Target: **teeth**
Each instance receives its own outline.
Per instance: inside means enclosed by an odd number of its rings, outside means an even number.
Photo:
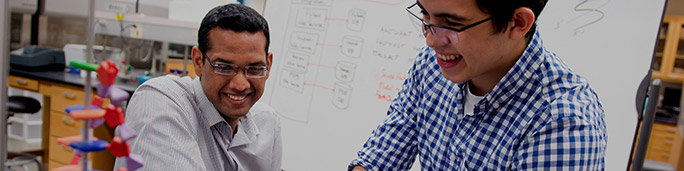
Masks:
[[[246,98],[246,95],[241,96],[229,95],[227,96],[232,100],[242,100]]]
[[[453,60],[457,59],[461,57],[460,55],[456,56],[457,55],[447,55],[437,54],[438,58],[439,58],[445,61]]]

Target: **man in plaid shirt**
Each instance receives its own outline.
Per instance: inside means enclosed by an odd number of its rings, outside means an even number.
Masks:
[[[606,136],[605,115],[596,93],[584,78],[577,74],[558,57],[545,48],[536,27],[535,21],[546,4],[546,0],[419,0],[406,10],[420,22],[428,45],[418,56],[401,90],[390,106],[385,121],[377,127],[347,169],[352,170],[409,170],[417,155],[423,170],[603,170],[605,163]]]

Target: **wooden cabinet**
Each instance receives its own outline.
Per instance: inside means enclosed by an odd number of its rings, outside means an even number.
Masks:
[[[666,15],[663,19],[662,27],[661,28],[655,55],[653,60],[652,67],[654,69],[653,78],[659,78],[663,80],[677,82],[684,82],[684,16]]]
[[[56,139],[60,137],[78,135],[83,125],[83,121],[74,120],[65,113],[65,108],[72,105],[83,105],[85,94],[82,87],[60,84],[48,81],[37,80],[10,75],[8,83],[11,87],[38,92],[44,95],[43,104],[43,129],[42,134],[43,162],[51,169],[69,164],[74,155],[74,150],[70,148],[56,143]],[[93,169],[102,170],[113,170],[115,157],[107,150],[91,153],[90,157],[92,162]],[[93,130],[94,136],[101,140],[111,141],[114,135],[114,129],[105,126],[101,126]],[[109,105],[109,100],[105,99],[104,103]],[[95,90],[92,95],[96,95]]]
[[[31,91],[38,91],[38,81],[36,80],[26,78],[15,76],[8,76],[9,80],[8,81],[10,86],[13,87]]]
[[[682,146],[682,139],[681,132],[677,126],[665,124],[658,123],[654,123],[647,150],[646,159],[651,160],[659,161],[671,164],[675,167],[677,167],[679,163],[681,157],[680,153]]]
[[[69,136],[78,135],[83,125],[83,121],[75,120],[68,116],[65,111],[66,107],[73,105],[83,105],[85,96],[83,88],[73,86],[51,83],[42,83],[40,89],[45,95],[50,97],[50,102],[49,131],[49,141],[48,164],[51,168],[54,165],[68,165],[74,155],[74,150],[70,148],[56,143],[57,138]],[[93,169],[108,170],[112,170],[115,158],[108,150],[92,153],[91,158]],[[111,141],[113,134],[113,129],[103,128],[107,126],[100,126],[94,130],[94,136],[103,140]],[[93,96],[97,94],[93,91]]]

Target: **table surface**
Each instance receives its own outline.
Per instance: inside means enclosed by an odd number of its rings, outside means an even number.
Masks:
[[[64,72],[65,71],[31,71],[15,69],[10,68],[10,75],[24,77],[32,79],[49,81],[59,83],[80,87],[84,87],[85,77],[81,76],[81,74]],[[122,79],[116,79],[115,85],[124,90],[132,94],[135,90],[140,84],[136,81],[130,81]],[[94,90],[99,83],[96,79],[92,79],[91,84]]]

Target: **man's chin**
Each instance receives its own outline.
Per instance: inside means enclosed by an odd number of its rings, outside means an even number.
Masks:
[[[466,78],[461,77],[463,76],[448,75],[443,72],[442,73],[443,75],[446,79],[451,81],[455,83],[460,83],[468,81],[468,79]]]

